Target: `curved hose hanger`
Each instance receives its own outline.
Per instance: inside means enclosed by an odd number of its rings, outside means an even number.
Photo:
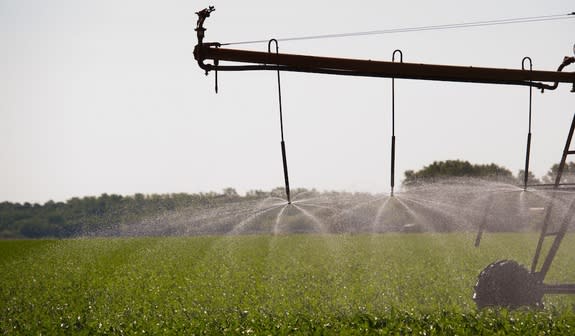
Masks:
[[[277,64],[277,83],[278,87],[279,109],[280,130],[281,134],[281,146],[283,165],[284,178],[285,184],[285,188],[288,204],[291,204],[291,200],[289,182],[288,172],[286,151],[285,147],[283,127],[283,115],[282,106],[281,89],[280,72],[280,68]],[[268,53],[272,54],[271,47],[272,42],[275,43],[275,51],[277,55],[279,52],[278,40],[274,39],[270,39],[268,42]]]
[[[527,142],[525,162],[524,177],[524,190],[528,189],[527,188],[529,173],[529,167],[530,153],[531,141],[532,111],[532,87],[530,84],[529,89],[529,101],[528,124],[528,129]],[[532,61],[530,57],[527,56],[522,59],[522,70],[526,70],[525,65],[525,61],[527,60],[529,64],[529,71],[532,71]],[[531,83],[531,79],[529,82]]]
[[[394,196],[394,187],[395,183],[394,179],[395,173],[395,93],[394,95],[395,89],[395,78],[392,77],[392,121],[391,123],[392,127],[391,150],[391,189],[390,196]],[[401,50],[397,49],[392,53],[392,62],[395,62],[396,53],[399,53],[400,59],[400,63],[403,63],[403,55]]]

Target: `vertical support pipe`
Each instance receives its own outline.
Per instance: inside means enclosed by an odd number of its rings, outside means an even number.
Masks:
[[[392,77],[392,100],[391,98],[392,106],[392,117],[391,124],[392,128],[391,149],[391,158],[390,162],[391,162],[390,185],[390,196],[394,196],[394,188],[395,182],[394,178],[395,174],[395,99],[394,95],[395,89],[395,81]],[[395,50],[392,56],[392,62],[395,55]]]
[[[286,154],[285,143],[282,138],[281,144],[282,156],[283,166],[284,176],[285,188],[288,204],[291,204],[290,188],[289,183],[288,169],[287,162]]]
[[[526,190],[527,189],[529,173],[529,161],[530,157],[531,137],[531,132],[529,132],[527,138],[527,147],[526,152],[525,167],[524,172],[525,170],[524,177],[524,190]]]
[[[395,176],[395,142],[396,144],[395,135],[395,80],[396,79],[392,78],[392,123],[391,121],[392,126],[391,149],[391,172],[390,183],[391,187],[390,192],[390,196],[394,196]],[[392,57],[392,62],[395,62],[395,56],[398,52],[400,56],[400,62],[403,63],[403,56],[401,50],[398,49],[393,52]]]
[[[286,196],[287,198],[288,204],[291,204],[291,199],[289,183],[289,179],[287,165],[287,158],[285,146],[283,126],[283,114],[282,107],[281,86],[279,65],[278,64],[277,75],[278,96],[279,100],[279,116],[280,122],[281,142],[281,146],[283,167],[285,187]],[[270,39],[268,43],[268,53],[271,53],[271,46],[272,42],[275,43],[276,49],[276,55],[279,51],[278,41],[275,39]]]
[[[391,191],[390,195],[393,196],[394,194],[394,186],[395,166],[395,135],[392,135],[391,144]]]
[[[218,73],[217,66],[219,65],[219,61],[218,60],[214,60],[215,70],[215,92],[217,95],[218,91]]]
[[[532,109],[532,87],[530,84],[529,89],[529,98],[528,131],[527,141],[526,154],[525,162],[524,177],[524,189],[526,191],[528,182],[529,174],[529,169],[530,153],[531,141]],[[525,67],[525,60],[529,61],[529,71],[532,71],[532,61],[530,57],[524,57],[522,61],[522,70],[526,70]]]

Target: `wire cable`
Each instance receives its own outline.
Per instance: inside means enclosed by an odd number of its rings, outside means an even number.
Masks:
[[[363,36],[415,32],[439,30],[443,30],[478,27],[513,24],[538,22],[562,20],[575,18],[575,11],[567,14],[541,16],[507,19],[480,21],[461,23],[440,25],[436,25],[413,27],[377,30],[358,32],[343,33],[316,35],[296,37],[281,38],[275,39],[278,41],[297,41],[336,38]],[[258,40],[224,43],[220,45],[231,45],[267,43],[269,39]]]

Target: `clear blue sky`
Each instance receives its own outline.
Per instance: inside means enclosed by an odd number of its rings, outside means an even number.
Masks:
[[[268,1],[154,1],[0,0],[0,201],[41,202],[88,195],[217,191],[230,186],[242,192],[252,189],[268,189],[283,185],[275,73],[220,73],[220,94],[213,93],[213,75],[206,77],[194,62],[196,11],[213,4],[217,10],[207,22],[206,40],[224,42],[350,32],[571,13],[575,10],[573,1],[365,1],[361,2],[307,1],[272,2]],[[292,187],[375,192],[389,191],[390,119],[390,80],[284,73],[282,77],[286,142]],[[397,80],[396,89],[397,181],[406,169],[418,169],[435,160],[462,159],[477,163],[498,163],[516,172],[523,167],[527,132],[528,89],[524,87]],[[403,49],[405,62],[448,64],[509,68],[520,68],[523,56],[531,56],[535,69],[554,70],[566,55],[573,55],[575,20],[571,20],[441,31],[280,43],[281,52],[389,60],[394,49]],[[536,176],[544,175],[552,164],[559,160],[575,105],[575,96],[565,84],[554,92],[534,92],[532,169]],[[266,44],[244,46],[265,51]]]

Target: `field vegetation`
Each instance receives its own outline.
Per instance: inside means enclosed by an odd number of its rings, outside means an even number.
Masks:
[[[375,234],[236,235],[228,236],[121,238],[102,238],[55,240],[0,240],[0,333],[4,335],[59,334],[236,334],[240,335],[307,334],[491,335],[496,334],[539,335],[573,334],[575,326],[574,301],[570,296],[545,296],[545,309],[508,311],[504,309],[477,310],[472,299],[473,288],[477,275],[488,264],[499,259],[513,259],[525,265],[529,263],[537,237],[529,233],[494,233],[485,235],[480,248],[473,248],[473,235],[462,233]],[[549,282],[568,282],[575,279],[574,235],[568,235],[548,277]]]

